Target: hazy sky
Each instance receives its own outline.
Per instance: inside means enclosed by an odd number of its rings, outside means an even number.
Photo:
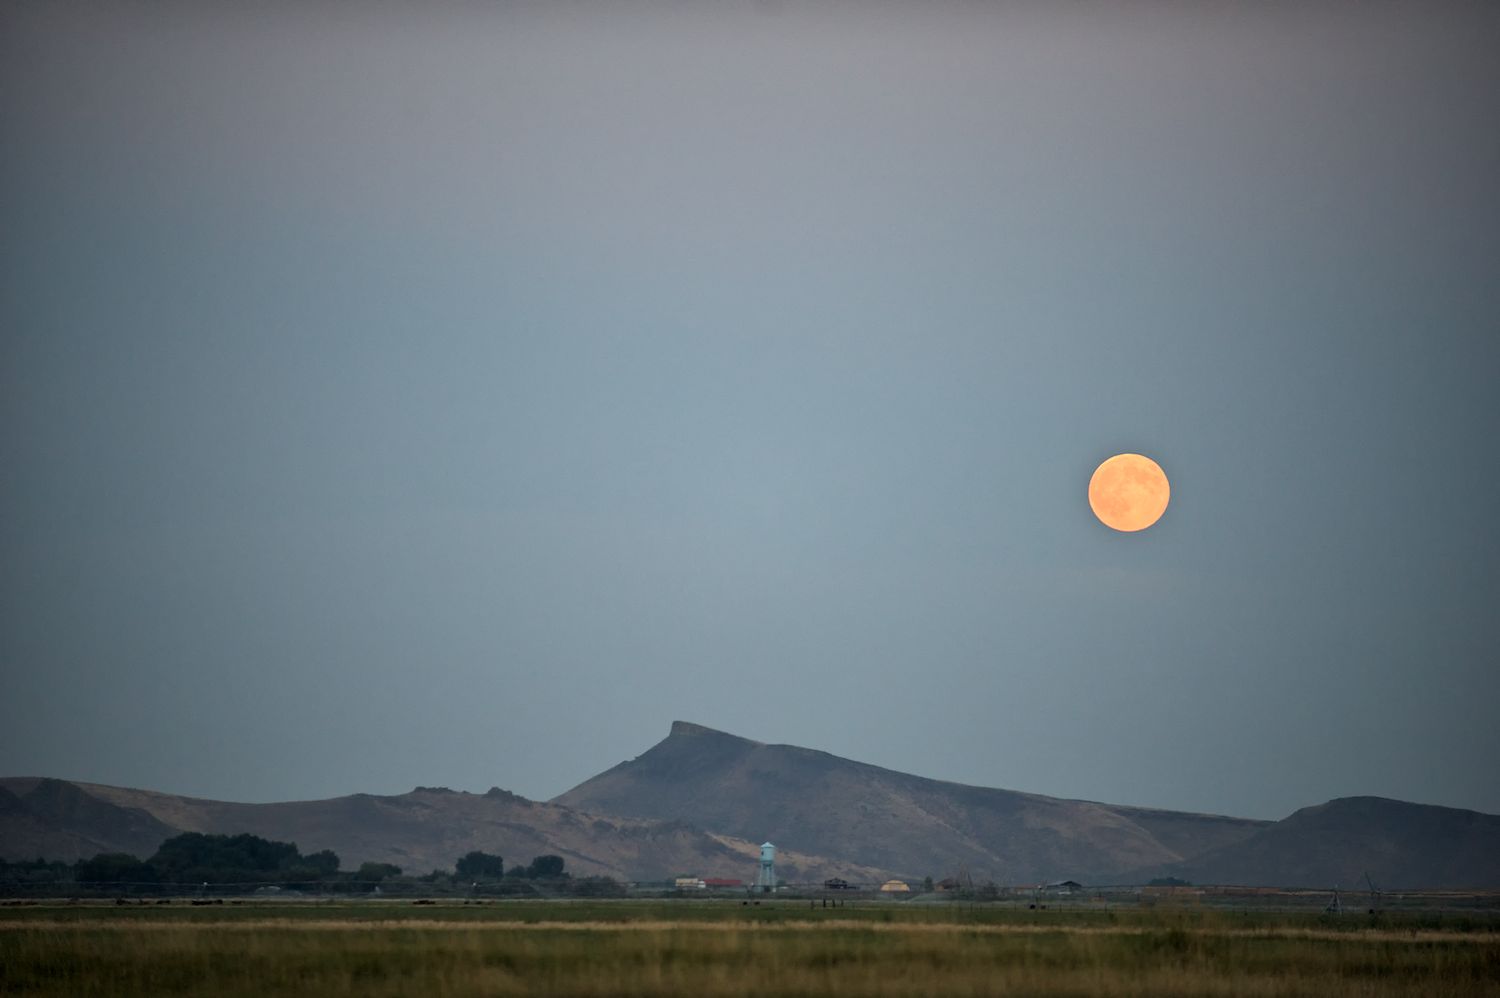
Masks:
[[[0,17],[0,775],[48,775],[231,799],[274,800],[441,785],[549,797],[658,741],[677,718],[934,777],[1071,797],[1273,818],[1338,795],[1372,794],[1500,812],[1500,464],[1500,5],[1468,4],[967,3],[103,4],[9,1]],[[1117,535],[1092,518],[1085,488],[1098,461],[1122,450],[1149,453],[1172,478],[1172,506],[1150,531]]]

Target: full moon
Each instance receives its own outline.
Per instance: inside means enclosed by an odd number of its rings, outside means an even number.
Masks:
[[[1124,453],[1109,458],[1099,465],[1089,482],[1088,497],[1091,508],[1100,521],[1117,531],[1128,532],[1140,531],[1151,526],[1161,517],[1169,502],[1170,486],[1166,475],[1156,462],[1140,454]]]

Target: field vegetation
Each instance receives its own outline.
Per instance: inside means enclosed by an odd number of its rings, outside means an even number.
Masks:
[[[283,904],[248,902],[222,905],[38,904],[0,908],[0,992],[45,996],[141,994],[436,996],[507,994],[632,995],[978,995],[1012,993],[1048,995],[1493,995],[1500,989],[1500,916],[1318,916],[1202,910],[1018,911],[965,906],[855,905],[827,909],[794,902],[505,902],[477,903],[311,902]]]

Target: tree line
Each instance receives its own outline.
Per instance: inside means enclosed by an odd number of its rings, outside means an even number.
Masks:
[[[165,840],[153,855],[144,860],[127,853],[103,853],[72,863],[44,860],[9,862],[0,859],[0,887],[13,894],[70,884],[87,889],[127,888],[136,893],[170,893],[197,886],[219,891],[264,889],[356,892],[382,888],[435,889],[448,893],[463,890],[499,894],[531,894],[541,885],[554,892],[590,895],[624,893],[612,879],[599,877],[573,878],[565,869],[564,858],[550,854],[534,857],[530,863],[507,866],[501,856],[473,850],[457,860],[452,870],[436,869],[423,876],[407,876],[398,865],[366,861],[355,870],[343,870],[338,855],[329,849],[303,855],[294,843],[270,840],[251,834],[224,835],[189,832]]]

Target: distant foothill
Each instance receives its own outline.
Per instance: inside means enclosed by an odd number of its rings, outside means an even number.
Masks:
[[[549,801],[532,801],[496,787],[483,795],[425,786],[397,796],[358,794],[318,801],[241,805],[103,785],[33,777],[0,778],[0,857],[15,876],[50,875],[17,864],[61,864],[77,879],[151,882],[257,881],[287,889],[310,880],[378,884],[390,878],[524,891],[527,884],[566,880],[571,891],[606,893],[630,881],[671,884],[678,879],[757,884],[765,845],[773,842],[776,883],[880,885],[954,880],[1007,887],[1073,882],[1092,885],[1150,884],[1151,880],[1272,887],[1357,885],[1369,879],[1391,888],[1500,888],[1500,816],[1371,797],[1340,798],[1270,821],[1070,800],[923,778],[795,746],[767,744],[679,720],[660,743]],[[507,866],[504,855],[533,858]]]

